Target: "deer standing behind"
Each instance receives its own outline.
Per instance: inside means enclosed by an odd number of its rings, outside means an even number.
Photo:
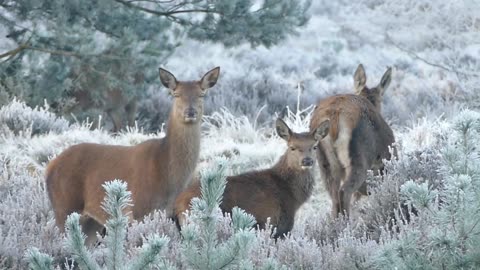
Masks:
[[[276,120],[276,130],[278,135],[287,142],[288,148],[278,162],[271,168],[263,170],[247,172],[236,176],[227,177],[227,182],[222,202],[220,206],[223,212],[230,212],[233,207],[237,206],[254,216],[260,228],[264,228],[269,216],[271,219],[271,224],[278,229],[273,237],[277,238],[287,233],[293,228],[296,211],[311,195],[314,183],[313,169],[317,144],[328,133],[329,125],[329,120],[322,121],[317,128],[310,132],[300,133],[293,133],[281,118]],[[200,181],[196,181],[180,194],[175,203],[175,213],[178,226],[183,226],[185,222],[185,211],[189,208],[192,198],[201,196]]]
[[[208,89],[215,85],[219,76],[220,69],[218,67],[206,73],[200,81],[178,81],[172,73],[160,68],[160,79],[163,85],[168,88],[173,98],[173,104],[169,117],[166,136],[161,139],[152,139],[134,146],[100,145],[101,144],[84,143],[72,146],[63,152],[48,165],[46,176],[47,189],[55,214],[56,222],[59,228],[63,230],[66,217],[73,212],[81,213],[81,224],[90,244],[95,238],[95,232],[102,229],[107,219],[106,212],[100,207],[105,195],[102,185],[105,181],[120,179],[126,182],[132,194],[133,206],[127,209],[130,213],[130,219],[139,219],[156,209],[164,209],[171,216],[175,199],[190,181],[198,160],[200,145],[200,126],[203,113],[203,99]]]
[[[339,213],[350,214],[352,196],[357,192],[366,196],[367,192],[366,184],[367,170],[383,171],[383,159],[391,159],[390,148],[395,141],[393,132],[381,115],[381,103],[384,92],[391,82],[391,68],[387,69],[378,86],[370,89],[366,87],[366,78],[363,66],[359,65],[354,76],[354,82],[356,95],[350,94],[336,95],[323,99],[317,104],[310,123],[310,129],[314,130],[326,119],[330,119],[330,127],[329,134],[319,144],[317,155],[321,178],[325,181],[326,186],[332,201],[332,216],[337,217]]]

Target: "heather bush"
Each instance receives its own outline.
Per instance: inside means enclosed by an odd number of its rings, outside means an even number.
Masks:
[[[44,107],[36,107],[32,109],[23,102],[16,99],[13,99],[10,103],[0,108],[0,132],[3,134],[12,134],[17,135],[21,134],[30,137],[39,134],[43,134],[51,132],[59,133],[68,130],[70,126],[69,122],[62,118],[57,116],[53,113],[49,112],[48,104],[45,103]]]

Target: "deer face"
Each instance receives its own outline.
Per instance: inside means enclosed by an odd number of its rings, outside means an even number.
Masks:
[[[207,90],[215,85],[219,76],[220,68],[218,67],[208,72],[198,81],[177,81],[173,74],[164,69],[160,68],[160,78],[163,85],[169,89],[170,93],[174,98],[174,102],[172,110],[173,116],[177,119],[183,119],[184,124],[191,124],[199,122],[203,115],[203,110],[204,98],[207,92]]]
[[[322,122],[317,129],[311,132],[297,133],[292,132],[283,120],[277,118],[276,127],[277,134],[282,138],[287,141],[288,148],[287,151],[287,162],[289,168],[304,170],[312,169],[316,161],[316,151],[319,141],[327,135],[329,130],[329,120]]]

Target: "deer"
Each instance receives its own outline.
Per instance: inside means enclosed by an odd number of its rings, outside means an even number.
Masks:
[[[277,228],[273,234],[274,238],[282,237],[293,228],[295,215],[300,206],[308,200],[312,193],[314,184],[313,168],[315,161],[316,144],[327,135],[329,127],[329,120],[322,121],[317,128],[310,132],[294,133],[282,119],[278,118],[276,122],[276,132],[278,136],[287,142],[288,148],[275,165],[268,169],[250,171],[239,175],[226,177],[227,182],[220,207],[223,213],[231,213],[232,208],[236,206],[255,216],[258,228],[265,229],[268,217],[272,226]],[[201,196],[201,186],[200,181],[195,181],[179,195],[175,203],[175,219],[179,229],[187,223],[185,213],[189,208],[192,198]]]
[[[320,176],[323,180],[332,202],[332,208],[331,213],[334,218],[340,214],[350,215],[352,196],[367,195],[366,179],[368,170],[383,171],[383,159],[389,160],[392,158],[391,147],[396,156],[396,150],[392,148],[395,141],[393,131],[381,115],[381,103],[383,94],[390,84],[392,70],[388,68],[377,87],[370,89],[366,87],[366,78],[363,66],[359,65],[354,75],[354,86],[356,94],[343,94],[331,96],[319,101],[313,112],[310,124],[310,130],[314,130],[326,119],[330,120],[329,134],[319,143],[317,150],[318,165],[320,169]]]
[[[178,81],[173,74],[162,68],[158,69],[161,82],[173,97],[173,103],[167,124],[166,136],[158,139],[151,139],[133,146],[106,145],[89,143],[83,143],[71,146],[61,153],[48,164],[46,171],[46,185],[48,193],[54,212],[57,226],[63,231],[67,216],[75,211],[81,215],[80,219],[83,230],[87,236],[87,242],[92,243],[96,240],[96,231],[101,230],[107,219],[106,212],[100,207],[105,195],[102,184],[107,181],[118,179],[125,181],[131,194],[133,206],[127,208],[129,220],[137,220],[157,209],[164,210],[168,213],[172,213],[175,200],[177,196],[190,182],[198,161],[199,156],[201,131],[200,127],[203,114],[204,100],[207,90],[215,85],[221,69],[217,67],[207,72],[199,81]]]
[[[381,79],[379,85],[373,88],[368,88],[366,85],[366,75],[365,70],[362,64],[359,64],[354,74],[354,88],[355,94],[362,96],[368,99],[376,108],[378,113],[382,114],[382,103],[384,94],[386,90],[389,86],[391,82],[392,68],[388,67]],[[356,201],[360,199],[361,196],[368,196],[367,188],[367,184],[365,182],[355,194]],[[383,167],[378,171],[374,171],[375,175],[383,174]],[[396,151],[395,146],[392,150]]]

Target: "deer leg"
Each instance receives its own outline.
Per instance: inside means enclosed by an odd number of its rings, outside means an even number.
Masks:
[[[333,218],[337,218],[341,210],[339,191],[340,187],[340,181],[336,181],[335,179],[331,178],[328,184],[328,188],[329,194],[331,198],[332,204],[332,208],[331,213]]]
[[[355,192],[359,190],[365,182],[367,174],[366,173],[366,169],[362,166],[353,166],[347,176],[341,188],[339,193],[340,199],[341,211],[344,212],[348,216],[350,213],[350,209],[352,196]]]
[[[273,237],[275,240],[279,238],[279,237],[283,239],[288,232],[290,232],[293,227],[294,223],[294,219],[292,218],[286,217],[288,216],[284,214],[280,219],[278,224],[276,228],[275,235],[274,233]]]

